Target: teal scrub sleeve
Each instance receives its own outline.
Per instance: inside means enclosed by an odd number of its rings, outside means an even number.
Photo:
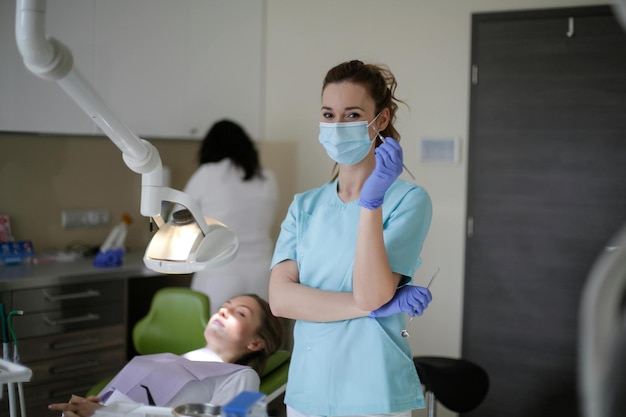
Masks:
[[[432,218],[432,202],[426,190],[417,186],[415,186],[398,199],[393,206],[389,208],[389,215],[384,217],[383,232],[387,254],[391,270],[406,277],[401,281],[400,286],[410,283],[415,272],[422,262],[420,255],[425,240],[429,230]]]
[[[298,195],[296,195],[290,205],[286,216],[281,225],[281,230],[276,243],[272,259],[270,266],[270,270],[277,264],[287,259],[296,260],[297,238],[297,213],[299,212],[298,205]]]

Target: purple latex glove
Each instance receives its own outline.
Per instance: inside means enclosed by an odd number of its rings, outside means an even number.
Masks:
[[[407,285],[398,289],[392,299],[384,305],[376,310],[372,311],[369,315],[370,318],[385,317],[400,313],[406,313],[411,317],[416,315],[420,317],[432,299],[432,294],[428,288],[419,286]]]
[[[359,206],[372,210],[379,208],[383,202],[385,193],[391,185],[399,176],[402,172],[403,166],[403,156],[402,149],[397,141],[388,136],[383,143],[375,149],[375,155],[376,165],[373,171],[363,185],[360,196]]]

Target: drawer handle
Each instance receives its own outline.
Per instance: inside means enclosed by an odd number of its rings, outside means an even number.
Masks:
[[[87,338],[83,339],[76,340],[60,343],[54,343],[50,344],[50,350],[59,350],[71,348],[81,346],[89,345],[98,343],[101,340],[98,338]]]
[[[100,296],[100,291],[90,289],[85,291],[80,292],[61,295],[56,295],[58,296],[51,295],[46,291],[44,291],[44,297],[49,301],[54,302],[85,298],[96,297]]]
[[[55,367],[50,369],[50,374],[60,374],[64,373],[71,372],[78,370],[86,369],[95,367],[100,366],[100,361],[85,361],[83,362],[67,366],[57,368]]]
[[[49,398],[52,399],[63,397],[64,401],[66,398],[64,397],[69,397],[74,394],[89,391],[96,383],[95,381],[93,385],[88,385],[78,386],[70,389],[64,390],[53,391],[49,393]]]
[[[56,326],[75,323],[82,322],[100,320],[100,315],[92,313],[87,313],[86,315],[77,317],[73,317],[65,319],[56,320],[52,320],[45,316],[43,318],[46,323],[52,326]]]

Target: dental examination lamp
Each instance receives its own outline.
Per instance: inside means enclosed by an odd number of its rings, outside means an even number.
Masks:
[[[45,33],[46,0],[17,0],[15,31],[18,49],[27,68],[40,78],[56,81],[59,85],[115,144],[122,152],[123,160],[131,170],[142,175],[141,214],[152,219],[158,228],[147,248],[143,260],[148,268],[161,273],[189,273],[222,265],[229,262],[235,257],[239,244],[237,237],[228,227],[214,219],[203,216],[198,206],[184,193],[163,185],[163,166],[157,149],[147,141],[139,138],[119,119],[73,66],[72,54],[66,46],[52,37],[46,38]],[[166,224],[161,213],[162,200],[183,205],[187,210],[175,213],[171,222]]]

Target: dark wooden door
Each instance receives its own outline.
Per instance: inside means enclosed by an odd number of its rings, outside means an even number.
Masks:
[[[463,356],[484,366],[491,378],[490,392],[484,402],[467,416],[494,417],[576,417],[579,413],[577,387],[578,310],[582,288],[596,255],[626,221],[626,36],[608,6],[475,14],[472,21],[472,74],[468,182],[468,233],[466,249],[463,337]]]

